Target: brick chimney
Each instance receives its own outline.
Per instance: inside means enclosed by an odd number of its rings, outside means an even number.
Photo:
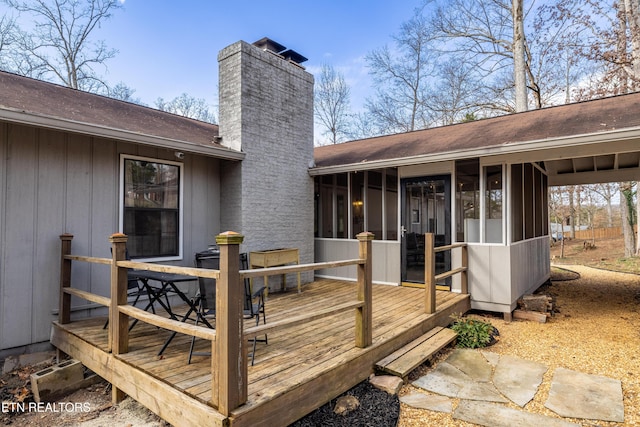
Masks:
[[[224,163],[221,184],[221,229],[237,231],[245,236],[242,251],[262,250],[296,246],[300,251],[301,262],[313,262],[313,225],[314,215],[313,182],[307,170],[313,159],[313,77],[299,64],[307,58],[265,37],[253,45],[241,41],[224,48],[219,54],[219,129],[223,145],[246,153],[245,159],[238,163]],[[287,283],[293,286],[294,280],[288,278]]]

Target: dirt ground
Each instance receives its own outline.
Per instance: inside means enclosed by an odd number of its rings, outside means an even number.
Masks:
[[[543,291],[555,298],[557,311],[545,324],[527,321],[506,322],[500,317],[485,313],[473,313],[469,315],[492,323],[500,332],[499,341],[489,350],[501,354],[509,354],[549,365],[548,377],[558,366],[591,374],[608,376],[622,381],[626,421],[622,424],[573,420],[588,426],[640,426],[640,308],[640,276],[603,270],[621,268],[634,273],[640,272],[638,260],[618,260],[622,253],[620,238],[595,243],[596,249],[584,251],[582,241],[566,241],[565,258],[559,259],[559,245],[552,248],[552,264],[561,264],[553,268],[553,284]],[[119,405],[111,406],[109,385],[103,382],[60,398],[57,402],[63,405],[75,402],[84,404],[81,411],[26,411],[18,414],[0,413],[0,424],[16,426],[134,426],[153,427],[169,425],[129,398]],[[471,426],[471,424],[455,420],[448,414],[415,409],[402,404],[397,427],[430,426]],[[26,367],[0,377],[0,388],[3,392],[2,400],[7,400],[7,393],[30,401],[29,374],[37,368]],[[549,390],[542,387],[534,399],[524,410],[554,416],[544,405]],[[427,363],[412,373],[412,378],[426,374],[432,367]],[[580,262],[599,267],[595,269],[572,265]],[[413,387],[409,383],[402,388],[400,394],[408,393]],[[445,358],[448,353],[444,352],[436,361]]]
[[[562,242],[556,242],[551,246],[550,255],[552,264],[579,265],[583,265],[603,269],[622,272],[640,273],[640,257],[628,258],[624,258],[624,249],[622,237],[617,238],[597,239],[593,242],[589,239],[565,239],[564,244],[564,256],[562,256]],[[589,249],[585,249],[585,244],[590,247],[593,243],[596,248]]]

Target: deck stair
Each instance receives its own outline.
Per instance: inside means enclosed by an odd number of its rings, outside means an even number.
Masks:
[[[450,329],[437,326],[428,332],[376,363],[376,370],[388,373],[406,379],[410,372],[429,359],[435,354],[454,341],[457,337],[457,333]]]

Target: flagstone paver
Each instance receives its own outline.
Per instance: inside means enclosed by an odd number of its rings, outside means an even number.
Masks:
[[[400,402],[404,403],[415,408],[423,409],[427,409],[432,411],[450,413],[452,412],[452,401],[449,397],[437,395],[427,395],[423,393],[413,392],[399,397]]]
[[[483,382],[490,382],[491,380],[493,368],[486,358],[479,352],[471,349],[455,349],[452,353],[446,360],[446,362],[454,366],[476,381]]]
[[[508,355],[499,355],[486,351],[456,349],[444,362],[440,362],[432,371],[413,382],[414,386],[443,396],[438,397],[415,392],[400,398],[403,402],[411,406],[443,412],[451,412],[452,401],[448,398],[462,399],[453,413],[454,418],[485,426],[496,427],[509,426],[556,427],[579,426],[561,419],[514,409],[500,403],[513,402],[523,407],[534,398],[548,369],[545,365]],[[605,377],[586,374],[558,367],[553,376],[546,407],[562,417],[619,422],[624,422],[624,408],[621,381]]]
[[[548,398],[545,406],[561,416],[566,417],[582,418],[598,420],[620,422],[624,422],[624,411],[621,381],[602,376],[586,374],[563,368],[557,368],[554,373]]]
[[[491,383],[479,383],[452,365],[446,362],[440,362],[433,371],[413,382],[413,385],[438,394],[464,399],[488,401],[506,403],[508,402]]]
[[[502,355],[495,369],[493,377],[493,383],[500,392],[509,399],[521,407],[524,407],[527,403],[533,399],[543,379],[543,376],[549,368],[545,365],[508,355]]]
[[[580,427],[580,424],[571,423],[561,419],[549,417],[539,414],[530,413],[494,403],[462,400],[459,404],[453,414],[453,418],[488,427],[511,427],[515,426],[522,427]]]

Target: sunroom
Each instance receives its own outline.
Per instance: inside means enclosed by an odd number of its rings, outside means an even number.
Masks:
[[[528,292],[549,278],[547,212],[547,179],[543,169],[537,164],[526,163],[510,164],[479,157],[451,161],[319,175],[315,177],[316,212],[315,218],[316,260],[326,260],[357,245],[355,236],[365,230],[374,232],[374,282],[417,287],[425,283],[425,233],[433,233],[436,247],[463,242],[468,243],[469,289],[476,308],[508,313],[513,309],[512,304],[520,295],[514,296],[511,287],[512,281],[525,284],[523,288],[517,287],[514,292]],[[456,268],[461,262],[458,250],[450,250],[436,254],[436,274]],[[345,268],[319,272],[326,277],[355,278],[355,273]],[[459,276],[444,279],[437,284],[453,291],[459,290]],[[525,260],[516,257],[525,257],[529,268],[512,270],[511,264],[524,264]]]

